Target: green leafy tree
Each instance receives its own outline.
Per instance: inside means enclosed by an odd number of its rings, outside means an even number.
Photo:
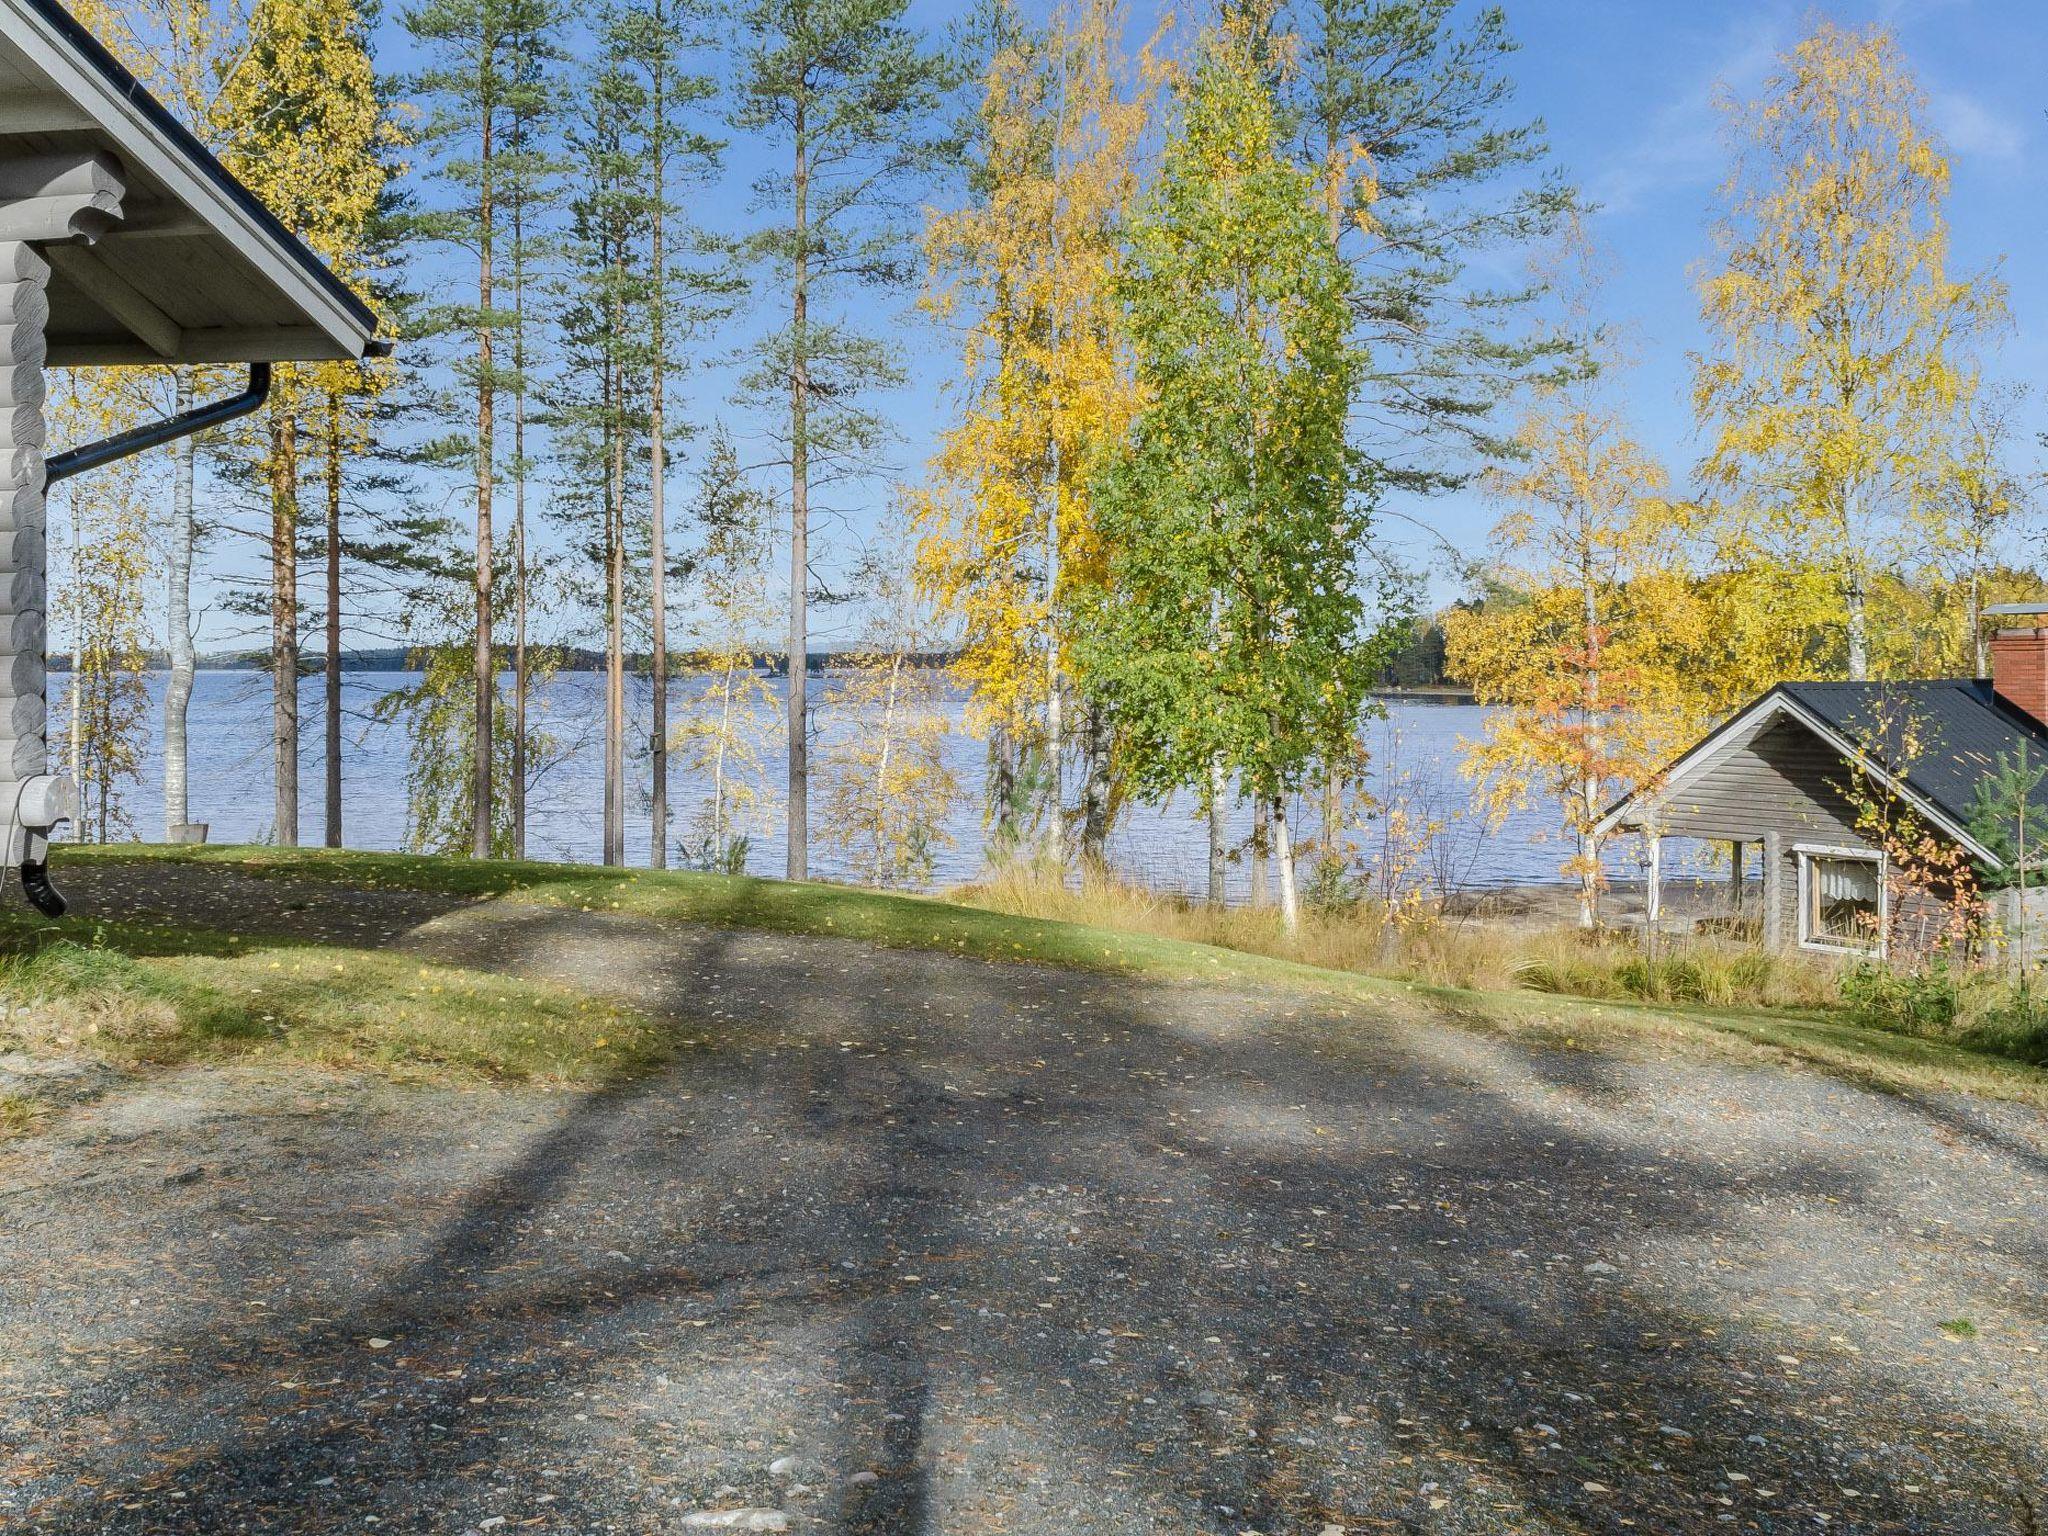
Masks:
[[[913,278],[911,216],[930,169],[941,160],[940,110],[954,71],[904,20],[908,0],[741,0],[734,15],[741,36],[732,120],[780,159],[756,184],[766,222],[747,242],[747,253],[771,271],[770,283],[787,316],[760,345],[748,383],[750,394],[787,412],[774,437],[789,469],[790,522],[786,811],[789,878],[803,879],[808,869],[808,600],[813,582],[809,544],[814,491],[869,471],[887,430],[866,397],[902,377],[892,344],[831,316],[855,290],[898,290]]]
[[[1537,174],[1550,154],[1542,121],[1515,116],[1508,64],[1517,46],[1498,5],[1471,10],[1451,0],[1289,0],[1281,14],[1294,36],[1275,62],[1297,162],[1316,180],[1331,238],[1352,268],[1353,339],[1364,353],[1352,406],[1351,439],[1380,483],[1427,495],[1461,487],[1486,463],[1515,452],[1493,421],[1497,405],[1526,383],[1553,381],[1573,367],[1570,346],[1526,323],[1541,282],[1501,285],[1473,276],[1503,252],[1545,239],[1579,206],[1576,193],[1557,173]],[[1325,751],[1321,876],[1336,879],[1345,859],[1338,832],[1344,783],[1361,752],[1355,722],[1347,722]]]
[[[1220,824],[1231,783],[1268,811],[1280,870],[1283,912],[1290,926],[1299,919],[1287,802],[1332,736],[1355,720],[1387,647],[1369,636],[1356,550],[1369,529],[1369,487],[1345,438],[1360,363],[1350,340],[1351,273],[1332,241],[1314,181],[1285,155],[1256,23],[1240,17],[1205,33],[1155,190],[1132,218],[1119,286],[1145,398],[1125,454],[1107,470],[1095,500],[1103,552],[1100,574],[1077,599],[1076,668],[1125,731],[1136,789],[1153,798],[1199,787],[1211,812],[1211,899],[1221,900]]]

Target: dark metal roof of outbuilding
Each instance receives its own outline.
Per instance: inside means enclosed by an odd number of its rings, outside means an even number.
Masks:
[[[1881,682],[1792,682],[1775,688],[1961,825],[1968,826],[1975,813],[1980,786],[2024,748],[2032,765],[2048,768],[2048,727],[1996,695],[1990,682],[1970,678]],[[2044,812],[2043,831],[2048,833],[2048,780],[2028,798]]]

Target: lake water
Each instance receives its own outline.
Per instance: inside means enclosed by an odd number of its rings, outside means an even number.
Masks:
[[[1483,730],[1487,709],[1405,701],[1389,702],[1386,718],[1367,725],[1377,793],[1402,805],[1408,816],[1442,823],[1429,856],[1411,877],[1439,887],[1468,889],[1556,879],[1566,852],[1555,810],[1537,805],[1489,828],[1470,807],[1470,787],[1460,773],[1461,741]],[[252,671],[203,671],[197,676],[190,716],[190,813],[217,842],[255,842],[273,839],[269,678]],[[595,862],[601,848],[602,678],[595,673],[563,673],[537,692],[532,718],[568,749],[535,788],[529,808],[529,853],[532,857]],[[351,848],[398,850],[406,838],[407,741],[402,727],[370,718],[377,699],[416,680],[404,673],[344,673],[344,839]],[[1111,858],[1126,875],[1157,888],[1199,893],[1206,888],[1206,831],[1190,795],[1159,807],[1132,805],[1111,839]],[[964,790],[946,822],[955,842],[939,854],[933,884],[939,888],[973,879],[983,867],[981,796],[986,747],[961,729],[962,702],[953,699],[946,750]],[[309,678],[302,690],[301,842],[317,845],[323,837],[322,681]],[[149,841],[162,838],[160,746],[162,674],[149,676],[151,735],[140,778],[122,793],[135,835]],[[632,863],[648,862],[649,828],[644,757],[633,765],[626,846]],[[785,859],[779,803],[756,831],[748,867],[759,874],[781,874]],[[677,764],[672,769],[672,819],[680,828],[704,792]],[[815,844],[811,868],[822,878],[852,878],[852,871],[834,849]],[[832,729],[834,679],[810,681],[820,730]],[[1382,854],[1380,823],[1353,833],[1369,863]],[[627,738],[645,742],[647,697],[643,683]],[[1250,871],[1239,864],[1232,869],[1232,898],[1244,899]],[[1316,834],[1316,806],[1310,803],[1296,818],[1302,836]],[[52,677],[53,716],[61,716],[67,676]],[[780,725],[773,727],[763,756],[780,765]],[[1633,859],[1617,851],[1614,873],[1633,874]],[[52,719],[53,744],[61,751],[61,722]],[[1249,831],[1249,812],[1239,812],[1238,834]],[[813,790],[814,843],[820,806]]]

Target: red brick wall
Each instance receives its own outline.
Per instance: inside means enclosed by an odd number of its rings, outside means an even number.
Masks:
[[[1992,677],[1995,690],[2000,696],[2044,723],[2048,723],[2048,628],[1999,631],[1991,642]]]

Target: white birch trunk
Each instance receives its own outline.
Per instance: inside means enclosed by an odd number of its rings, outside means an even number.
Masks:
[[[1274,842],[1274,858],[1278,868],[1283,926],[1290,932],[1298,930],[1300,914],[1294,855],[1284,796],[1276,796],[1272,801],[1269,820]]]
[[[167,629],[170,668],[164,702],[163,791],[166,841],[179,844],[189,837],[188,718],[195,673],[194,647],[190,616],[191,575],[194,547],[194,503],[195,447],[192,435],[179,438],[173,446],[173,502],[168,554]],[[181,414],[192,407],[193,393],[189,373],[181,369],[176,373],[175,410]]]
[[[889,799],[888,778],[902,659],[900,653],[892,659],[889,684],[886,694],[875,788],[875,808],[874,825],[876,844],[873,884],[883,885],[887,855],[887,816]]]

